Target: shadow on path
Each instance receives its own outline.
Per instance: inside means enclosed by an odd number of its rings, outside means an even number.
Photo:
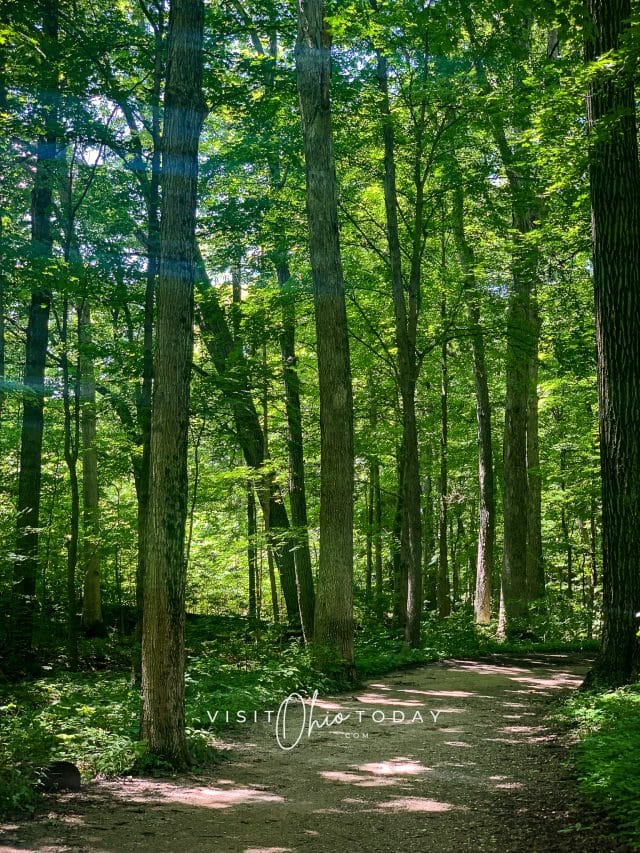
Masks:
[[[82,793],[48,797],[43,815],[29,823],[4,825],[0,851],[123,853],[148,850],[163,853],[298,853],[302,851],[334,851],[338,853],[427,853],[574,851],[589,853],[628,850],[611,836],[611,829],[589,810],[576,792],[564,749],[544,718],[550,700],[579,685],[590,661],[582,655],[547,654],[525,657],[497,656],[481,661],[452,660],[372,680],[358,694],[319,698],[313,705],[292,700],[276,728],[276,708],[243,725],[237,741],[219,745],[233,756],[218,772],[166,780],[120,779],[86,786]]]

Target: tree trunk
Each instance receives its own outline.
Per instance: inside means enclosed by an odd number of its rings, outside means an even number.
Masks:
[[[372,465],[372,478],[374,509],[374,531],[373,535],[374,545],[375,598],[375,607],[378,618],[382,618],[384,611],[383,586],[383,565],[382,542],[382,509],[380,479],[380,464],[376,459]]]
[[[447,357],[448,343],[446,339],[442,342],[441,355],[441,425],[440,448],[439,509],[439,533],[438,537],[439,549],[437,584],[437,595],[438,615],[441,619],[450,615],[451,611],[450,585],[448,563],[448,539],[447,535],[448,523],[448,375],[448,361]],[[443,323],[446,316],[446,304],[443,298],[441,309],[441,316]]]
[[[302,120],[305,157],[310,256],[313,280],[319,378],[321,450],[320,521],[320,553],[315,618],[314,646],[317,659],[324,668],[340,666],[350,676],[354,675],[353,626],[353,406],[346,308],[338,228],[336,179],[331,124],[330,89],[330,36],[325,24],[323,0],[300,0],[296,49],[296,68]]]
[[[149,505],[152,399],[153,391],[153,339],[155,292],[159,267],[160,247],[160,206],[161,136],[161,93],[165,69],[165,0],[159,0],[157,7],[158,17],[154,32],[154,68],[152,90],[152,142],[151,165],[146,194],[147,236],[146,257],[146,277],[143,328],[143,355],[142,374],[136,402],[136,412],[138,436],[134,467],[137,504],[136,621],[135,642],[132,657],[132,677],[134,682],[139,682],[141,675],[141,655],[144,597],[144,581],[146,570]]]
[[[464,199],[462,187],[459,182],[454,190],[453,209],[453,232],[462,273],[464,293],[471,336],[478,436],[479,521],[474,606],[475,621],[479,624],[489,624],[490,620],[495,533],[495,498],[491,414],[483,329],[480,321],[479,292],[475,276],[475,259],[473,250],[467,241],[464,226]],[[461,174],[456,178],[461,181]]]
[[[416,358],[416,336],[420,296],[420,250],[416,262],[412,264],[409,286],[405,287],[402,265],[398,221],[394,130],[389,101],[387,60],[385,56],[378,52],[377,74],[382,104],[384,155],[384,193],[391,286],[394,310],[396,344],[398,353],[398,379],[402,402],[402,431],[404,472],[400,555],[403,576],[407,578],[405,637],[410,646],[417,647],[420,642],[420,621],[422,610],[422,540],[420,494],[420,475],[415,403],[415,390],[419,370]],[[422,240],[422,195],[423,185],[418,152],[414,233],[419,236],[419,248]],[[404,293],[408,291],[408,306]]]
[[[273,618],[276,625],[280,623],[280,610],[279,597],[272,549],[267,543],[267,558],[272,606]]]
[[[3,420],[6,381],[5,370],[5,318],[6,304],[5,300],[6,286],[6,281],[4,272],[0,271],[0,428]],[[0,242],[2,239],[2,224],[0,220]]]
[[[27,391],[24,395],[18,482],[16,555],[13,574],[12,641],[12,658],[29,663],[35,605],[40,515],[42,448],[44,417],[45,374],[51,294],[48,278],[42,275],[43,269],[52,254],[52,191],[57,154],[58,78],[57,62],[58,42],[58,0],[46,0],[42,3],[43,15],[40,43],[41,54],[39,76],[41,91],[49,93],[44,106],[44,135],[37,140],[36,165],[31,201],[31,241],[34,266],[34,281],[28,315],[24,381]]]
[[[560,455],[560,470],[561,474],[560,487],[562,499],[561,514],[561,525],[563,536],[563,540],[566,556],[566,575],[567,585],[566,590],[568,599],[573,596],[573,551],[571,543],[569,526],[567,518],[566,501],[566,484],[565,480],[566,464],[566,448],[562,448]]]
[[[190,382],[193,345],[193,294],[196,262],[195,237],[199,137],[205,109],[201,90],[204,11],[203,0],[172,0],[169,17],[168,52],[162,170],[162,206],[160,244],[160,266],[157,287],[157,322],[151,438],[151,465],[148,552],[144,590],[141,735],[148,743],[149,751],[180,767],[188,764],[184,711],[184,611],[185,581],[184,544],[188,494],[187,469]]]
[[[78,657],[78,641],[76,580],[78,557],[80,509],[79,483],[77,469],[80,435],[79,363],[73,383],[73,391],[69,362],[68,339],[69,309],[67,296],[63,301],[61,331],[63,387],[64,432],[64,456],[69,475],[71,504],[69,533],[66,540],[67,554],[67,651],[71,668],[76,668]]]
[[[492,133],[505,170],[511,196],[513,236],[511,282],[507,302],[507,335],[505,363],[506,389],[503,458],[503,475],[504,555],[501,589],[501,614],[506,633],[516,635],[527,626],[529,591],[527,571],[529,500],[527,449],[528,408],[531,365],[535,350],[535,336],[531,321],[531,298],[537,274],[537,250],[526,237],[534,229],[540,213],[537,199],[531,189],[536,185],[521,145],[511,146],[506,136],[504,120],[498,111],[493,111],[490,117]],[[524,105],[518,122],[522,131],[528,129],[531,123],[526,99],[521,99],[522,82],[516,67],[514,78],[514,95]],[[527,52],[530,21],[524,12],[517,29],[513,34],[521,49]],[[475,61],[476,74],[486,95],[493,93],[482,60],[478,57]],[[479,46],[471,10],[464,8],[463,12],[464,22],[474,46]],[[537,436],[529,439],[537,443]]]
[[[527,569],[528,601],[536,601],[545,597],[545,582],[542,543],[541,476],[539,445],[538,388],[538,372],[539,368],[538,347],[540,332],[540,320],[536,296],[532,294],[530,306],[530,325],[532,341],[532,352],[529,366],[530,374],[527,420],[527,470],[528,476]]]
[[[407,566],[401,556],[401,547],[403,524],[406,516],[403,511],[404,497],[404,488],[403,484],[405,472],[403,447],[400,443],[396,448],[397,491],[392,534],[392,550],[390,584],[393,595],[393,615],[398,627],[404,630],[406,626],[406,608],[408,579],[406,570]]]
[[[640,184],[634,87],[635,65],[627,55],[618,56],[613,68],[603,67],[594,76],[588,93],[587,112],[592,135],[589,153],[590,186],[592,214],[602,489],[603,499],[602,522],[603,637],[601,650],[589,679],[615,686],[633,681],[640,672],[640,644],[636,635],[640,608],[640,573],[637,566],[640,549],[640,209]],[[631,0],[588,0],[593,29],[587,40],[587,55],[592,61],[623,46],[623,40],[630,32]]]
[[[257,619],[257,597],[256,593],[257,583],[257,520],[255,496],[253,482],[249,479],[247,483],[247,536],[248,544],[247,548],[249,589],[248,594],[248,616],[251,621]]]
[[[96,395],[93,357],[90,351],[92,340],[90,307],[86,297],[81,303],[78,313],[78,326],[82,444],[83,496],[83,519],[84,523],[83,538],[84,588],[82,622],[84,631],[89,634],[100,633],[103,628],[101,601],[99,496],[96,439]]]
[[[366,558],[365,581],[365,605],[368,612],[371,606],[373,571],[373,541],[374,519],[374,497],[373,474],[373,465],[369,464],[369,474],[366,487]]]
[[[190,503],[188,511],[188,528],[185,551],[185,570],[188,574],[193,538],[195,515],[198,498],[198,491],[200,480],[200,448],[203,436],[206,426],[206,418],[204,415],[193,441],[193,450],[194,466],[193,483],[191,493]]]
[[[4,271],[5,265],[4,258],[0,258],[0,426],[1,428],[4,409],[6,375],[5,374],[5,317],[6,305],[5,298],[7,286],[6,276]],[[5,60],[4,56],[0,54],[0,113],[7,113],[7,92],[6,83]],[[3,235],[3,226],[2,219],[0,216],[0,244],[2,243]],[[0,209],[4,207],[5,202],[3,196],[0,196]]]
[[[432,611],[437,609],[437,572],[436,563],[434,559],[436,554],[436,541],[434,517],[433,481],[431,471],[432,450],[429,448],[428,472],[425,477],[423,490],[424,498],[424,508],[423,537],[424,541],[423,550],[425,603],[426,609]]]
[[[527,430],[531,350],[530,305],[532,284],[526,247],[516,246],[512,258],[512,278],[507,307],[507,338],[505,362],[506,384],[503,466],[504,559],[502,577],[502,591],[504,602],[505,628],[507,635],[515,636],[526,627],[528,611],[527,556],[528,540],[527,533],[528,511]],[[533,228],[528,215],[522,215],[514,201],[514,231],[524,236]]]
[[[147,216],[147,261],[144,309],[142,355],[142,374],[136,406],[136,416],[138,424],[139,442],[142,451],[133,467],[137,467],[136,484],[138,548],[136,570],[136,641],[132,662],[133,679],[137,681],[141,678],[142,626],[144,611],[144,581],[147,563],[149,512],[149,492],[151,473],[151,410],[153,402],[153,325],[156,287],[160,262],[160,179],[162,138],[160,97],[164,75],[165,20],[164,11],[164,0],[158,4],[158,22],[154,32],[155,38],[151,125],[152,133],[151,169],[146,200]]]
[[[598,580],[597,553],[597,532],[596,499],[595,485],[592,481],[591,488],[589,532],[589,564],[590,568],[589,575],[588,629],[588,639],[593,639],[593,624],[595,613],[595,592]]]
[[[304,449],[300,392],[300,383],[296,367],[295,336],[296,321],[294,296],[287,290],[291,280],[288,264],[282,256],[277,265],[277,273],[282,302],[282,325],[280,335],[280,346],[282,362],[288,434],[289,478],[289,493],[296,580],[300,615],[305,642],[309,643],[313,637],[315,595],[309,543],[305,479]]]

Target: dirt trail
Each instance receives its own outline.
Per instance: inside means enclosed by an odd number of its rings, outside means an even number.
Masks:
[[[469,851],[578,851],[585,853],[628,849],[611,838],[610,829],[584,807],[567,767],[565,751],[544,720],[549,700],[578,685],[589,664],[585,656],[547,655],[518,658],[495,657],[481,662],[455,660],[374,679],[361,692],[318,700],[312,714],[293,700],[285,716],[286,732],[279,735],[286,747],[301,735],[296,748],[284,751],[277,743],[275,720],[267,722],[266,715],[242,725],[234,742],[222,745],[230,757],[211,773],[161,781],[124,779],[87,785],[81,793],[48,797],[43,814],[31,823],[4,825],[0,851],[123,853],[148,850],[163,853],[292,853],[318,851],[383,853]],[[331,727],[312,724],[333,721]],[[350,716],[341,722],[338,713]]]

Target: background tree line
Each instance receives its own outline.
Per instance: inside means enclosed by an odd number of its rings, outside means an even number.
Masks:
[[[143,683],[143,731],[166,753],[185,758],[185,745],[148,707],[175,719],[182,702],[184,613],[237,613],[281,623],[313,647],[319,666],[353,671],[354,604],[357,624],[389,623],[418,648],[425,614],[465,611],[509,637],[598,636],[604,573],[604,648],[595,676],[623,683],[638,671],[635,612],[640,610],[640,583],[636,569],[639,487],[638,174],[630,4],[593,0],[587,13],[580,4],[466,3],[301,3],[298,11],[279,3],[131,0],[100,11],[81,1],[41,0],[28,7],[6,2],[0,34],[1,209],[0,334],[2,481],[0,509],[3,669],[24,673],[55,627],[65,623],[68,661],[77,664],[79,632],[99,634],[130,619],[138,625],[132,667]]]

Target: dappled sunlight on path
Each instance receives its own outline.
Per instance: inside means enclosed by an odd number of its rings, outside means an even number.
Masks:
[[[477,662],[456,660],[378,678],[351,695],[309,698],[290,709],[286,722],[287,738],[298,738],[293,749],[281,750],[276,739],[275,720],[248,723],[218,745],[227,757],[222,771],[164,780],[125,779],[92,784],[79,793],[48,798],[46,811],[35,823],[3,827],[6,842],[0,852],[30,850],[45,853],[121,853],[146,850],[161,853],[295,853],[302,851],[365,853],[499,851],[503,853],[574,850],[587,853],[622,849],[598,830],[580,831],[578,844],[574,830],[584,819],[584,803],[578,802],[556,738],[543,717],[549,700],[578,685],[589,663],[581,656],[539,655],[524,658],[498,657]]]

